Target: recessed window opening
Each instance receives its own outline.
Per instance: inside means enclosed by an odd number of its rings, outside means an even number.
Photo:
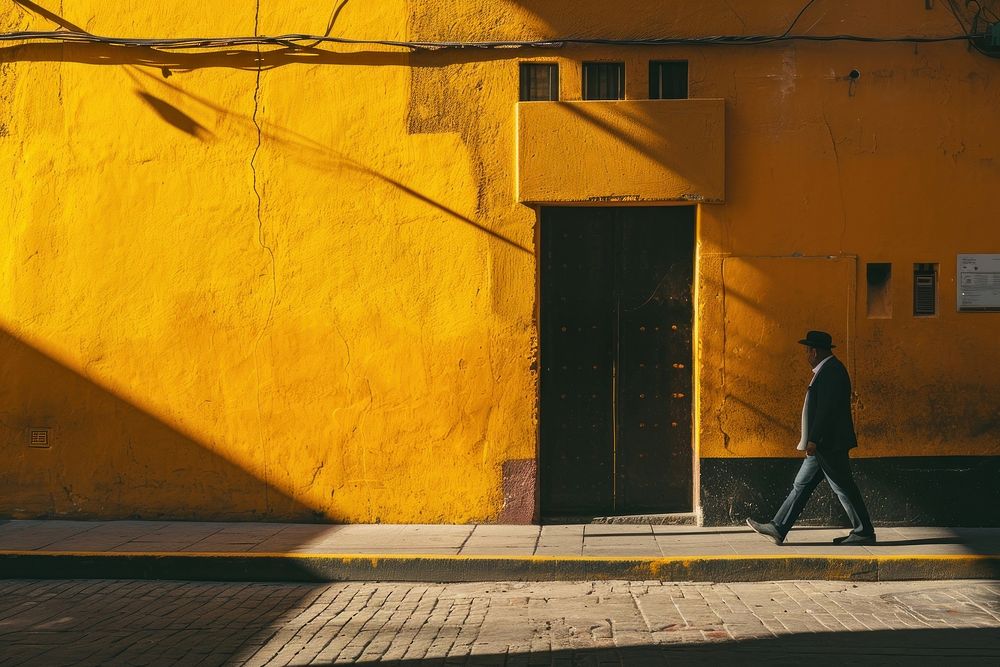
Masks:
[[[619,100],[625,98],[625,75],[624,62],[584,62],[583,67],[583,100]]]
[[[892,318],[891,272],[892,265],[888,263],[867,263],[867,317],[872,318]]]
[[[686,99],[688,95],[688,61],[651,61],[649,77],[649,99]]]
[[[938,263],[916,263],[914,267],[914,316],[932,316],[937,314],[937,304],[936,293],[938,269]]]
[[[553,63],[520,63],[520,101],[554,101],[559,99],[559,88],[558,65]]]

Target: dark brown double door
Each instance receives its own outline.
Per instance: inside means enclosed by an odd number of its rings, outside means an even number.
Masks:
[[[540,326],[540,445],[541,509],[544,517],[685,512],[692,510],[691,390],[692,386],[692,286],[695,226],[694,207],[545,207],[541,212]]]

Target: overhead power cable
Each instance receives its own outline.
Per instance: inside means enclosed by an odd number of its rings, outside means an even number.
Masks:
[[[933,43],[982,39],[987,35],[969,33],[941,36],[907,36],[877,37],[845,34],[831,35],[726,35],[695,37],[673,37],[626,39],[582,38],[563,38],[543,40],[479,41],[406,41],[353,39],[326,35],[290,34],[275,36],[158,38],[134,38],[114,37],[64,30],[52,31],[27,31],[0,33],[0,42],[51,42],[69,44],[98,44],[114,46],[166,49],[191,49],[198,50],[260,45],[282,46],[289,48],[310,48],[314,44],[324,43],[357,46],[376,46],[400,48],[413,51],[428,50],[556,48],[575,45],[641,46],[694,45],[756,45],[777,42],[800,41],[811,42],[922,43]]]
[[[981,40],[983,44],[987,43],[988,34],[984,33],[976,33],[974,29],[980,22],[980,17],[989,14],[993,20],[984,19],[985,25],[994,25],[998,20],[997,14],[985,7],[977,0],[966,0],[966,9],[974,2],[978,9],[970,22],[972,26],[967,26],[961,15],[956,0],[946,0],[949,9],[956,21],[964,32],[969,33],[968,45],[984,56],[994,58],[1000,58],[1000,51],[984,49],[977,40]]]
[[[817,0],[807,0],[783,32],[776,35],[723,35],[692,37],[671,37],[636,39],[564,38],[544,40],[482,41],[406,41],[351,39],[331,36],[333,25],[349,0],[340,0],[333,10],[324,35],[292,34],[269,36],[174,38],[129,38],[94,35],[65,22],[31,2],[13,0],[57,22],[65,29],[53,31],[27,31],[0,33],[0,42],[52,42],[68,44],[81,43],[128,47],[139,47],[169,50],[206,50],[246,46],[278,46],[294,49],[310,50],[324,43],[355,46],[378,46],[404,49],[412,51],[432,50],[557,48],[573,45],[641,46],[694,45],[757,45],[778,42],[802,41],[818,42],[910,43],[914,44],[965,41],[985,56],[998,57],[995,53],[984,50],[976,43],[989,35],[977,32],[978,22],[974,19],[971,26],[967,26],[960,16],[956,0],[945,0],[962,30],[962,34],[941,36],[909,36],[875,37],[848,34],[828,35],[792,35],[790,31]],[[974,2],[978,8],[976,19],[986,11],[979,0],[965,0],[967,6]]]

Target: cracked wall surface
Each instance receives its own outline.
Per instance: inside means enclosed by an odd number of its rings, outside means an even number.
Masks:
[[[834,331],[854,376],[861,457],[1000,455],[997,366],[998,315],[955,313],[955,257],[958,252],[1000,252],[1000,232],[987,222],[999,175],[1000,62],[971,53],[963,42],[921,45],[795,42],[746,47],[684,46],[416,52],[364,46],[290,50],[272,47],[170,52],[88,45],[23,44],[0,47],[0,217],[0,370],[0,429],[7,465],[0,472],[0,514],[7,516],[258,518],[429,523],[536,519],[537,455],[536,212],[516,202],[518,59],[559,63],[565,99],[580,99],[579,67],[584,60],[625,60],[627,98],[645,98],[649,59],[688,59],[690,96],[725,100],[726,203],[699,206],[695,445],[700,458],[787,457],[807,377],[794,343],[808,327]],[[352,2],[340,6],[330,34],[358,38],[441,40],[781,33],[803,3],[667,2],[578,3],[565,0],[406,2]],[[43,4],[65,22],[95,33],[135,37],[323,33],[340,4],[285,0],[105,4],[83,0]],[[817,34],[952,34],[954,17],[917,1],[815,3],[797,26]],[[940,263],[939,315],[925,320],[910,316],[910,272],[915,261]],[[893,318],[865,318],[865,263],[893,262]],[[0,7],[0,30],[52,29],[52,18],[10,2]],[[49,449],[27,447],[33,428],[50,431]]]
[[[11,186],[3,195],[3,282],[0,311],[7,351],[0,414],[11,464],[0,475],[3,515],[314,519],[359,522],[458,522],[495,520],[504,509],[503,464],[534,457],[531,297],[509,287],[532,280],[530,213],[517,235],[478,214],[479,182],[467,148],[453,132],[412,133],[408,123],[410,71],[401,50],[343,49],[334,54],[258,54],[255,48],[212,55],[28,44],[3,51],[0,89],[6,103],[0,162]],[[231,1],[225,8],[188,3],[159,7],[133,1],[112,11],[97,2],[64,3],[65,20],[95,33],[133,36],[238,35],[324,31],[333,8],[324,3]],[[332,29],[335,34],[403,39],[409,10],[404,2],[379,2],[376,7],[345,5]],[[52,21],[9,4],[0,10],[5,29],[50,29]],[[32,427],[50,429],[51,448],[24,447]],[[66,387],[93,387],[69,397]]]

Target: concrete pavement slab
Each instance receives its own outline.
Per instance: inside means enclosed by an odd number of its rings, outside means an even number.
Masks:
[[[542,526],[539,535],[539,539],[583,539],[584,533],[584,526],[568,525],[566,526]]]
[[[651,524],[584,524],[584,534],[588,536],[595,535],[650,535],[653,533]]]
[[[685,547],[680,546],[669,549],[661,549],[661,554],[664,558],[679,557],[720,556],[729,556],[736,555],[737,552],[730,546],[708,547],[701,547],[695,546]]]
[[[139,552],[162,553],[166,552],[183,551],[193,545],[188,541],[182,542],[154,542],[132,543],[116,546],[109,550],[111,552],[124,553]],[[64,549],[59,546],[47,549],[54,552],[79,553],[99,553],[97,552],[77,551]]]
[[[478,524],[474,526],[473,536],[481,536],[490,535],[506,537],[514,536],[531,537],[537,537],[541,531],[542,527],[535,525],[513,525],[491,524]]]
[[[203,522],[84,522],[0,521],[0,578],[28,572],[40,577],[55,576],[69,565],[80,573],[128,571],[137,577],[165,577],[185,573],[200,580],[206,577],[308,580],[385,577],[453,580],[515,578],[565,579],[571,577],[602,579],[624,577],[738,580],[817,578],[848,579],[967,577],[996,577],[1000,571],[1000,529],[897,527],[879,529],[879,544],[869,547],[843,547],[832,544],[832,538],[847,533],[843,528],[809,528],[792,530],[785,544],[778,547],[745,527],[711,527],[622,524],[575,524],[532,526],[343,525]]]
[[[536,551],[534,545],[524,547],[510,546],[506,547],[488,546],[471,546],[467,545],[460,550],[463,555],[469,555],[500,556],[504,557],[517,556],[534,556]]]

